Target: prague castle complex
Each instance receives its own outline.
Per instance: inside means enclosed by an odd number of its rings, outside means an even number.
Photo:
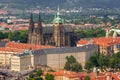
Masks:
[[[37,67],[38,66],[46,66],[53,69],[63,69],[66,62],[66,57],[71,55],[75,57],[78,62],[82,64],[83,68],[84,66],[86,61],[90,60],[88,59],[94,54],[92,53],[98,52],[98,47],[97,45],[89,44],[83,46],[75,47],[76,43],[76,35],[74,34],[74,30],[77,29],[77,30],[81,29],[81,28],[68,25],[64,24],[64,20],[61,18],[59,8],[58,9],[57,13],[56,13],[52,23],[53,23],[52,26],[47,26],[43,27],[42,24],[41,15],[39,14],[38,24],[36,25],[33,20],[33,14],[31,14],[30,21],[30,23],[28,33],[28,42],[27,44],[18,42],[8,42],[4,44],[0,44],[0,62],[2,66],[6,66],[15,71],[22,71],[32,69]],[[75,46],[74,47],[70,47],[73,46]]]

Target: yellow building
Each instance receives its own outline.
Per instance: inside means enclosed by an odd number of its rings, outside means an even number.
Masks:
[[[28,53],[23,53],[25,54],[21,54],[13,55],[11,58],[11,70],[17,71],[21,71],[29,69],[33,67],[32,62],[31,64],[32,60],[32,55],[31,55]]]

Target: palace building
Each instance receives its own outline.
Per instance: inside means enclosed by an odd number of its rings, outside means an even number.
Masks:
[[[66,25],[64,25],[64,21],[61,17],[59,7],[57,12],[58,13],[56,13],[52,23],[54,25],[50,26],[47,26],[43,27],[42,24],[41,16],[39,13],[39,17],[38,24],[36,27],[33,20],[33,16],[31,13],[30,24],[28,34],[28,43],[31,44],[47,45],[50,45],[58,47],[73,46],[75,45],[75,39],[74,41],[75,37],[73,32],[73,28]]]
[[[66,57],[68,56],[72,56],[70,55],[74,56],[77,61],[84,67],[85,64],[89,59],[95,52],[98,52],[98,46],[89,44],[88,45],[77,47],[71,47],[55,48],[51,48],[47,49],[47,48],[45,49],[31,50],[24,51],[23,53],[16,54],[12,56],[11,57],[11,70],[18,71],[22,71],[27,70],[31,68],[34,68],[38,66],[44,66],[57,70],[65,69],[64,68],[66,61]]]

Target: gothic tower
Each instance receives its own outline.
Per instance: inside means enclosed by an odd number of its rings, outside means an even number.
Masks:
[[[43,34],[42,30],[43,32],[42,26],[42,22],[40,13],[39,13],[38,26],[36,27],[34,26],[33,15],[31,14],[30,22],[29,26],[28,35],[28,43],[31,44],[37,44],[42,45],[43,43]]]
[[[37,41],[36,39],[38,45],[39,43],[40,45],[44,44],[43,39],[43,33],[42,22],[40,12],[39,15],[37,30],[36,32],[37,34]]]
[[[55,45],[56,47],[60,47],[65,46],[65,40],[64,31],[64,27],[63,23],[65,22],[63,20],[60,16],[60,12],[58,7],[58,10],[56,14],[55,15],[53,22],[53,34]]]
[[[34,23],[33,18],[33,14],[31,13],[29,26],[28,33],[28,43],[31,44],[32,40],[32,36],[31,38],[34,28]]]

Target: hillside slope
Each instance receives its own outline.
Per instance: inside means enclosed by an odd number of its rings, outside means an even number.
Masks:
[[[109,8],[113,8],[118,7],[116,8],[120,7],[119,4],[120,6],[120,0],[0,0],[0,7],[5,7],[5,6],[13,8],[19,8],[23,9],[26,8],[35,7],[39,6],[43,8],[45,7],[49,7],[54,8],[59,5],[64,8],[68,8],[77,7],[75,8],[84,7],[98,7]]]

